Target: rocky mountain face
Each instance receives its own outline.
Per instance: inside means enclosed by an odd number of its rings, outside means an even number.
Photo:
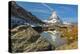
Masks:
[[[60,19],[56,12],[57,11],[53,11],[50,17],[46,20],[43,21],[47,24],[44,26],[55,27],[56,29],[56,26],[62,26],[63,24],[62,20]]]
[[[27,23],[32,24],[33,24],[33,23],[37,25],[38,24],[44,24],[44,22],[43,22],[35,16],[30,12],[24,9],[17,4],[16,3],[15,1],[11,1],[10,4],[11,9],[10,7],[11,13],[10,12],[11,15],[11,20],[15,21],[12,19],[13,18],[15,18],[23,20]],[[18,19],[18,21],[19,21],[19,20]],[[14,23],[15,23],[15,22],[14,21]],[[12,25],[12,24],[11,23],[11,25]]]
[[[25,20],[17,18],[18,17],[11,17],[11,29],[16,27],[20,25],[24,25],[28,23],[25,21]]]
[[[48,20],[48,23],[58,24],[62,24],[62,22],[58,16],[56,12],[57,11],[53,11],[51,15]]]
[[[55,49],[54,46],[52,46],[49,42],[42,38],[38,32],[34,30],[31,26],[24,25],[20,25],[22,26],[19,26],[11,30],[11,52],[29,52],[33,51],[31,52],[36,51],[43,51],[54,50]]]

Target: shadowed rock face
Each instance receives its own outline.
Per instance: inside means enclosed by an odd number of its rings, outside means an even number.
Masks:
[[[11,16],[11,19],[13,17],[25,20],[26,22],[27,23],[33,24],[31,23],[40,24],[44,24],[44,22],[43,22],[35,16],[30,12],[19,6],[15,1],[11,1],[10,4],[11,14],[10,12]]]
[[[52,47],[52,45],[40,36],[38,32],[37,32],[30,26],[24,25],[20,25],[22,26],[19,26],[11,30],[11,46],[12,52],[29,52],[33,51],[31,52],[36,51],[46,51],[54,49],[54,47]]]

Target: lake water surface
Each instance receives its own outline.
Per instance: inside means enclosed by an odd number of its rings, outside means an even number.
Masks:
[[[60,37],[60,33],[59,32],[55,30],[56,31],[45,31],[41,33],[41,36],[49,42],[56,47],[60,46],[66,43],[67,41],[64,39]]]

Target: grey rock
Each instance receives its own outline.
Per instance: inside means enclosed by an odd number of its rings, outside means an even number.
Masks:
[[[22,26],[19,26],[11,30],[11,35],[12,33],[11,38],[11,46],[12,52],[27,52],[40,51],[46,51],[55,49],[54,46],[53,46],[48,42],[40,36],[41,35],[30,26],[24,25],[20,25]]]

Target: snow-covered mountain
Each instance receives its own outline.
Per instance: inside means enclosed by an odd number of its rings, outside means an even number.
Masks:
[[[51,15],[48,20],[48,23],[60,23],[58,24],[62,23],[56,12],[57,11],[53,11]]]
[[[44,20],[45,23],[50,25],[55,24],[62,24],[62,22],[60,18],[58,16],[56,12],[57,11],[53,11],[50,17],[46,20]]]

